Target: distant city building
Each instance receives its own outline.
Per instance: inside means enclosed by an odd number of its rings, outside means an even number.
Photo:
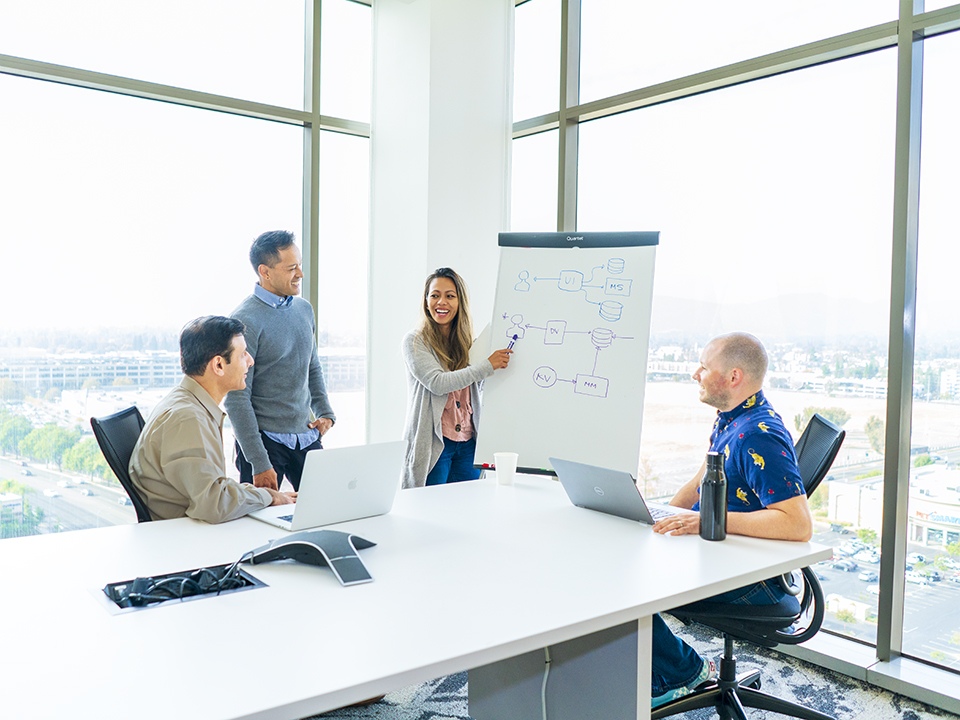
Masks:
[[[14,516],[22,516],[23,512],[23,501],[21,496],[13,493],[0,494],[0,513],[8,513]]]
[[[940,396],[943,398],[960,399],[960,373],[955,369],[945,370],[940,373]]]
[[[164,351],[144,352],[112,352],[101,354],[82,353],[62,354],[47,354],[0,357],[0,379],[9,379],[18,383],[29,393],[37,395],[51,388],[66,390],[79,389],[86,385],[112,386],[117,383],[145,388],[160,387],[171,387],[177,384],[182,376],[178,354]]]
[[[178,353],[166,351],[132,351],[127,352],[52,354],[0,356],[0,380],[8,379],[18,383],[28,393],[39,395],[52,388],[63,390],[74,390],[92,386],[107,387],[126,385],[142,388],[169,388],[179,383],[182,375]],[[336,391],[362,390],[365,384],[365,354],[356,348],[323,348],[319,357],[323,367],[328,390]]]
[[[879,534],[882,522],[882,476],[877,476],[876,481],[865,484],[836,481],[827,481],[828,495],[828,519],[832,522],[848,523],[855,528],[864,528],[874,530]]]
[[[943,547],[950,544],[960,542],[960,471],[947,469],[942,466],[925,466],[912,474],[909,492],[908,536],[910,541],[933,547]],[[827,482],[829,495],[828,520],[849,523],[855,528],[865,528],[880,532],[882,519],[882,477],[878,476],[875,482],[863,483]]]
[[[689,380],[700,365],[696,362],[682,361],[649,360],[647,366],[647,376],[652,381],[683,379]]]
[[[942,467],[927,466],[915,471],[915,477],[911,478],[909,498],[909,539],[930,546],[942,546],[960,542],[960,472]]]

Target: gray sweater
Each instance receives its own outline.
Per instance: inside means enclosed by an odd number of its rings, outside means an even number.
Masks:
[[[494,368],[487,359],[457,371],[447,371],[421,338],[419,331],[412,331],[405,336],[402,343],[402,353],[408,376],[408,399],[409,403],[404,435],[408,446],[401,480],[404,488],[425,486],[427,476],[439,458],[444,446],[440,419],[449,393],[469,386],[473,411],[472,420],[475,434],[479,432],[481,409],[480,389],[483,379],[494,374]]]
[[[328,400],[315,340],[315,324],[312,308],[306,300],[295,296],[288,307],[273,308],[251,294],[230,314],[245,324],[245,341],[255,363],[248,373],[245,389],[228,392],[224,402],[238,441],[255,474],[269,470],[272,466],[259,431],[278,433],[301,433],[308,431],[308,423],[317,418],[336,419]]]

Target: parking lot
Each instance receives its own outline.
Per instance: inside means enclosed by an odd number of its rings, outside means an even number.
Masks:
[[[948,667],[960,668],[960,572],[953,568],[936,572],[940,579],[933,578],[935,558],[939,554],[952,565],[960,560],[933,549],[911,544],[908,548],[909,569],[905,572],[904,595],[904,653],[926,660],[933,660]],[[827,598],[833,595],[868,606],[867,619],[851,619],[851,614],[828,612],[824,621],[825,629],[872,643],[876,643],[876,622],[870,620],[871,613],[875,618],[878,602],[880,552],[858,547],[850,538],[833,531],[815,533],[813,541],[836,547],[834,559],[817,564],[815,568]]]

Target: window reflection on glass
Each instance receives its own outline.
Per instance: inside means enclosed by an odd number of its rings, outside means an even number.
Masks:
[[[5,308],[0,335],[0,477],[0,494],[20,494],[24,506],[43,511],[42,516],[26,514],[30,531],[51,532],[135,521],[132,507],[120,504],[123,492],[97,452],[88,417],[106,415],[136,403],[144,416],[180,379],[178,331],[189,319],[208,314],[229,314],[252,289],[256,278],[247,258],[251,240],[265,229],[300,229],[302,214],[302,130],[296,127],[0,75],[0,92],[7,110],[0,115],[0,154],[5,160],[0,179],[0,234],[18,266],[0,287],[0,307]],[[232,436],[225,441],[232,458]]]
[[[321,38],[321,111],[323,115],[363,122],[370,122],[372,39],[372,12],[370,7],[347,0],[324,0],[322,5]]]
[[[659,231],[639,475],[642,491],[652,497],[669,497],[695,473],[703,459],[715,411],[700,403],[692,379],[703,345],[714,335],[736,330],[751,332],[763,340],[772,360],[765,386],[769,399],[797,440],[811,412],[819,411],[845,428],[848,437],[827,479],[811,500],[816,522],[814,540],[856,553],[863,549],[848,540],[872,542],[879,536],[882,453],[870,431],[872,418],[885,418],[896,69],[893,52],[882,52],[581,124],[578,229]],[[824,593],[842,598],[831,604],[824,627],[875,643],[876,600],[858,573],[878,567],[871,559],[857,562],[856,572],[822,565]]]
[[[257,0],[168,0],[162,3],[144,3],[121,0],[98,0],[89,3],[70,0],[32,0],[0,4],[0,53],[146,81],[298,109],[303,107],[304,2],[298,1],[267,3]]]
[[[554,231],[557,227],[558,132],[554,130],[517,139],[512,142],[512,205],[511,230],[517,232],[531,232]]]
[[[515,121],[559,111],[560,26],[560,0],[530,0],[515,9],[515,54],[513,116]]]
[[[634,0],[588,0],[582,8],[581,59],[581,103],[647,86],[897,19],[898,5],[896,0],[855,0],[839,3],[832,0],[740,1],[733,12],[729,4],[702,0],[662,3],[639,3]]]
[[[907,541],[907,564],[903,653],[952,668],[960,668],[960,648],[956,624],[950,620],[960,594],[960,318],[952,309],[956,304],[956,275],[960,262],[960,250],[956,242],[956,191],[960,184],[960,152],[954,134],[960,120],[960,102],[955,91],[960,57],[960,37],[953,34],[927,40],[924,49],[924,74],[916,342],[913,401]]]

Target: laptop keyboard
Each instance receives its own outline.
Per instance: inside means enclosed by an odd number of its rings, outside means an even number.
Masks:
[[[659,520],[676,514],[676,511],[658,507],[652,506],[648,506],[648,509],[654,521],[658,521]]]

